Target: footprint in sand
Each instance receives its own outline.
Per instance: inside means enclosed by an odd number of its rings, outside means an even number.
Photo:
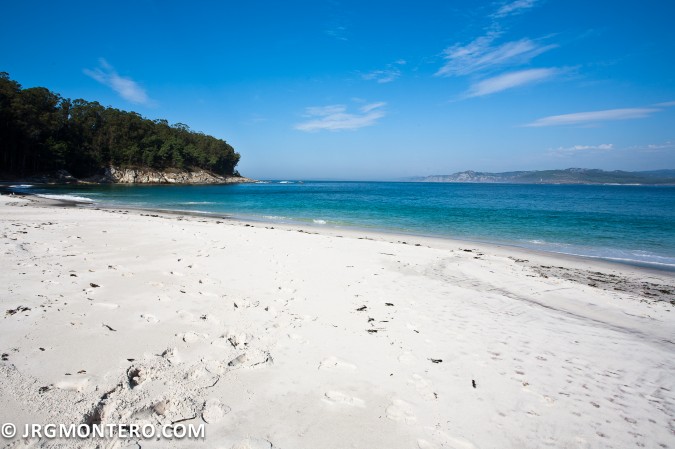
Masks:
[[[63,390],[67,390],[79,392],[86,390],[89,384],[89,378],[84,378],[73,381],[63,381],[55,383],[55,387]]]
[[[436,394],[434,393],[432,383],[428,380],[417,374],[414,374],[408,382],[408,383],[413,385],[422,398],[427,400],[431,400],[436,399]]]
[[[149,375],[148,371],[139,367],[135,367],[131,366],[127,371],[127,378],[129,386],[132,389],[140,385],[147,380]]]
[[[191,332],[187,332],[182,334],[177,334],[177,336],[183,340],[186,343],[190,344],[195,343],[201,340],[208,338],[207,334]]]
[[[331,390],[324,394],[324,400],[330,403],[347,405],[354,407],[365,407],[365,403],[362,399],[348,395],[338,391]]]
[[[292,333],[287,335],[289,339],[297,343],[301,344],[305,344],[309,343],[309,341],[301,336],[301,335],[294,333]]]
[[[204,363],[204,369],[207,373],[219,375],[225,374],[227,371],[227,364],[221,361],[217,360],[206,360]]]
[[[200,364],[191,368],[185,372],[184,377],[185,380],[192,381],[202,378],[208,374],[206,367]]]
[[[192,321],[194,317],[194,316],[192,313],[182,309],[176,311],[176,315],[177,313],[179,317],[180,318],[187,321]]]
[[[180,362],[181,360],[178,354],[178,350],[175,348],[167,348],[161,355],[161,356],[172,364],[175,364]]]
[[[225,349],[230,349],[232,348],[232,344],[228,341],[225,335],[223,335],[211,341],[211,345],[218,348]]]
[[[228,361],[228,366],[233,367],[240,365],[248,361],[248,357],[246,353],[245,353],[236,357],[229,362]]]
[[[401,363],[405,365],[412,365],[416,363],[417,361],[417,357],[415,356],[410,352],[405,352],[398,357],[398,361]]]
[[[356,365],[341,360],[334,356],[331,356],[320,362],[319,367],[320,370],[324,370],[339,369],[349,371],[353,371],[357,369]]]
[[[393,399],[391,404],[386,408],[386,414],[388,418],[394,421],[400,422],[404,422],[407,424],[411,424],[416,422],[417,418],[414,413],[411,405],[404,401],[399,399]]]
[[[239,333],[229,332],[225,335],[227,340],[231,345],[232,347],[236,348],[240,346],[246,346],[249,339],[247,333]]]
[[[159,321],[154,315],[150,314],[142,314],[141,317],[144,320],[149,323],[156,323]]]
[[[224,404],[222,404],[220,400],[213,398],[206,400],[202,414],[202,418],[207,424],[216,423],[222,420],[225,415],[231,411],[230,407]]]

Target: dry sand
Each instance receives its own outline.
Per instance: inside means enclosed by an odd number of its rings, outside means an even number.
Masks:
[[[10,447],[174,447],[310,449],[349,448],[675,448],[675,280],[672,274],[472,243],[336,230],[330,231],[148,212],[56,207],[36,200],[5,197],[0,199],[1,284],[0,361],[0,421],[16,423],[205,423],[206,439],[197,441],[0,440]]]

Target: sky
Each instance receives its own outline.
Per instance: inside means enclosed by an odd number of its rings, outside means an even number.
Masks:
[[[307,179],[387,180],[471,170],[491,172],[579,167],[612,170],[653,170],[675,167],[675,2],[662,0],[629,1],[531,0],[479,1],[366,1],[175,1],[171,0],[23,1],[3,4],[3,25],[0,29],[0,68],[25,87],[44,86],[70,99],[79,98],[138,113],[150,119],[166,119],[228,141],[241,155],[240,173],[258,179]]]

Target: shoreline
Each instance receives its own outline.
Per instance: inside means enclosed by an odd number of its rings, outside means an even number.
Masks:
[[[391,230],[379,228],[366,228],[348,225],[344,227],[297,221],[288,223],[267,219],[263,216],[257,217],[247,217],[224,213],[189,210],[136,207],[128,205],[118,205],[102,203],[98,203],[93,200],[87,201],[79,201],[67,198],[50,198],[28,192],[12,193],[16,195],[37,198],[41,201],[53,201],[65,207],[76,207],[123,210],[203,217],[218,220],[230,220],[242,223],[256,223],[269,226],[286,227],[295,230],[307,227],[326,235],[335,235],[341,233],[357,234],[368,233],[390,239],[425,239],[431,241],[448,242],[452,245],[479,245],[487,247],[502,248],[556,258],[576,260],[604,264],[628,267],[659,273],[669,273],[675,276],[675,265],[599,256],[567,253],[530,247],[513,242],[500,242],[454,238],[440,235],[407,233],[399,230]]]
[[[24,196],[35,202],[34,207],[56,207],[106,211],[111,213],[134,214],[143,217],[177,219],[204,219],[216,224],[226,223],[233,226],[268,229],[333,237],[388,243],[447,250],[459,250],[478,254],[489,253],[511,258],[528,267],[540,270],[539,275],[545,277],[550,275],[567,278],[576,282],[607,290],[626,290],[615,285],[615,279],[607,278],[603,280],[595,278],[589,282],[589,278],[594,274],[601,274],[598,270],[632,277],[649,279],[664,277],[675,281],[675,270],[658,266],[612,260],[598,257],[551,252],[514,245],[456,239],[445,237],[389,232],[381,230],[352,227],[339,228],[311,223],[281,223],[260,219],[246,219],[239,217],[206,212],[165,209],[139,208],[73,201],[69,199],[55,199],[29,194]],[[675,289],[668,289],[664,292],[647,287],[650,294],[642,294],[643,298],[650,300],[666,298],[675,306]],[[641,288],[635,281],[631,283],[632,288]],[[576,271],[572,276],[569,271]]]
[[[675,411],[675,344],[674,277],[667,273],[491,245],[343,230],[319,233],[309,226],[282,226],[209,217],[117,208],[72,207],[59,201],[1,196],[0,228],[5,264],[0,276],[5,292],[0,301],[6,310],[0,332],[2,346],[0,420],[17,424],[79,423],[171,425],[176,422],[207,426],[203,441],[161,441],[161,447],[338,449],[344,447],[431,448],[538,447],[543,440],[556,447],[624,448],[638,444],[648,448],[671,444]],[[48,447],[55,442],[36,439],[9,443]],[[128,438],[117,445],[159,446]],[[97,447],[96,440],[78,440],[79,447]]]

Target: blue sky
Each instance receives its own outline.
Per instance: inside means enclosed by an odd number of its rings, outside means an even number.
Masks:
[[[202,1],[182,2],[167,0],[56,2],[24,0],[3,5],[4,25],[0,29],[0,68],[25,87],[44,86],[69,98],[82,98],[126,110],[133,110],[151,119],[164,118],[229,141],[242,156],[239,168],[243,175],[264,179],[389,179],[417,175],[446,174],[462,170],[493,171],[579,167],[633,170],[675,168],[675,2],[665,1],[600,1],[554,0],[458,1]]]

